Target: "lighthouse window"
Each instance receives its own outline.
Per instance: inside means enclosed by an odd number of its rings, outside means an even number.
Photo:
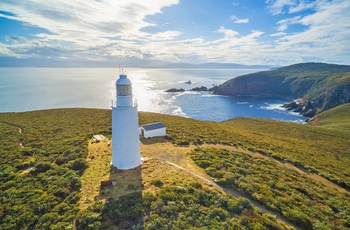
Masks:
[[[131,85],[117,85],[117,95],[120,96],[127,96],[132,94],[131,89]]]

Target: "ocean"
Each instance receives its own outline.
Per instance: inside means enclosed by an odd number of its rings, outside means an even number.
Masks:
[[[168,93],[163,91],[172,88],[182,88],[187,90],[196,87],[205,86],[209,88],[215,85],[219,85],[232,78],[245,74],[260,71],[255,69],[185,69],[129,68],[124,71],[132,82],[134,95],[138,102],[138,110],[189,117],[200,120],[223,121],[239,116],[245,117],[266,118],[300,123],[304,122],[305,118],[296,113],[284,110],[281,105],[294,99],[290,98],[264,97],[260,96],[233,97],[214,95],[208,92],[198,92],[188,91],[177,93]],[[115,97],[115,82],[119,76],[119,68],[19,68],[1,67],[0,72],[0,112],[17,112],[57,108],[97,108],[110,109],[112,99]],[[191,80],[192,84],[184,83]]]

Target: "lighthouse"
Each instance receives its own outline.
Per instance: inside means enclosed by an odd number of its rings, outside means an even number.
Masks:
[[[134,99],[132,93],[132,82],[128,79],[126,74],[121,73],[118,80],[116,82],[116,96],[115,101],[112,102],[112,165],[119,169],[129,169],[137,167],[141,164],[139,135],[138,120],[137,103]]]

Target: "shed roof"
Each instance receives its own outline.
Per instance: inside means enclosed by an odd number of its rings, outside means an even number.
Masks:
[[[141,126],[144,130],[148,131],[162,128],[166,127],[165,124],[164,124],[160,122],[158,122],[154,123],[148,124]]]
[[[105,137],[101,134],[96,134],[98,135],[93,135],[93,139],[100,141],[105,139]]]

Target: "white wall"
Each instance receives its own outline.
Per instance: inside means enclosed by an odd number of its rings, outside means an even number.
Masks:
[[[112,164],[119,169],[129,169],[137,167],[141,164],[140,147],[139,133],[138,124],[138,118],[137,107],[125,107],[127,108],[112,107]]]
[[[145,131],[142,127],[140,128],[144,130],[144,137],[147,138],[158,136],[165,136],[166,134],[166,127],[161,128],[153,130],[146,131],[146,129]],[[141,132],[140,133],[141,135]]]

